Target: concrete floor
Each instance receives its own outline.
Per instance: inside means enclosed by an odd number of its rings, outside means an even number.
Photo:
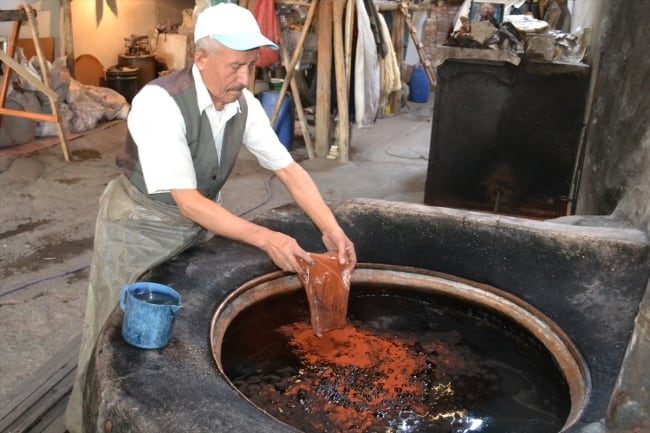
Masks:
[[[0,402],[42,365],[63,345],[80,333],[83,318],[97,202],[107,182],[119,173],[113,161],[126,133],[126,123],[120,122],[111,127],[94,131],[71,141],[69,145],[73,161],[65,163],[59,145],[19,158],[5,157],[0,160]],[[292,154],[314,178],[326,200],[333,203],[353,198],[374,198],[415,203],[423,202],[431,129],[432,100],[425,104],[408,103],[401,114],[379,119],[371,128],[353,129],[348,164],[326,159],[307,160],[304,144],[296,143]],[[246,213],[246,218],[290,201],[290,197],[275,178],[259,167],[251,154],[243,151],[223,192],[224,205],[234,213]]]

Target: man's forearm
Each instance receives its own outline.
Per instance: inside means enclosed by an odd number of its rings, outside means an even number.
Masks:
[[[267,228],[257,225],[233,214],[215,202],[204,197],[196,190],[173,190],[172,194],[183,216],[193,221],[207,230],[218,235],[250,244],[260,248],[265,233],[270,232]]]
[[[210,231],[216,234],[252,245],[264,251],[278,267],[286,271],[302,272],[302,265],[300,259],[310,264],[314,260],[299,245],[295,239],[285,234],[253,223],[233,214],[218,204],[202,196],[198,191],[194,190],[176,190],[170,191],[183,215]]]
[[[298,204],[312,220],[319,230],[324,233],[338,227],[338,223],[335,218],[331,210],[324,200],[312,178],[309,175],[301,166],[294,162],[285,169],[277,171],[276,174]]]

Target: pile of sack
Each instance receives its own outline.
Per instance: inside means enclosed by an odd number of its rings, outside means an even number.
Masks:
[[[61,57],[52,62],[46,62],[52,89],[58,96],[58,108],[63,128],[67,132],[82,132],[95,128],[99,122],[120,119],[126,119],[130,106],[124,96],[110,88],[85,85],[72,78],[66,66],[66,57]],[[0,128],[0,148],[23,144],[38,138],[57,135],[56,125],[52,122],[46,122],[14,116],[4,115]],[[48,114],[52,113],[50,102],[47,95],[38,90],[26,80],[12,70],[8,70],[11,75],[9,90],[4,107],[16,110]],[[15,56],[17,61],[42,82],[42,76],[37,56],[26,61],[19,48]]]

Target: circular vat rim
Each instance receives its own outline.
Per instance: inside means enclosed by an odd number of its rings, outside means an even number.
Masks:
[[[565,431],[579,420],[588,402],[591,391],[591,377],[587,364],[575,345],[568,336],[555,322],[533,306],[518,297],[489,285],[475,282],[451,275],[412,267],[366,263],[359,263],[352,274],[351,283],[389,283],[393,286],[428,291],[477,305],[507,317],[529,332],[544,345],[554,359],[560,371],[568,384],[571,407],[565,423],[560,431]],[[221,341],[232,320],[247,307],[270,296],[290,293],[303,288],[301,283],[295,274],[278,271],[259,276],[243,284],[229,294],[216,310],[212,318],[210,328],[210,340],[211,352],[219,372],[227,383],[244,399],[256,408],[276,420],[285,424],[251,401],[233,384],[223,369],[221,361]]]

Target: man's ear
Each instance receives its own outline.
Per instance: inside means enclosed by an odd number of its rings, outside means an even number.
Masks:
[[[193,59],[194,57],[194,62],[201,71],[203,67],[203,65],[207,57],[207,52],[204,50],[197,50],[194,52]]]

